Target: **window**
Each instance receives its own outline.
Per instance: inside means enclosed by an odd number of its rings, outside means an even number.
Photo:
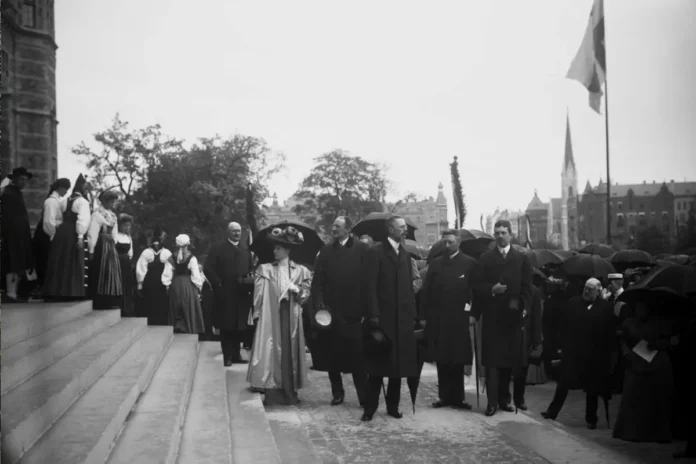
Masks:
[[[669,219],[669,215],[668,211],[662,211],[662,217],[663,221],[668,221]]]
[[[624,226],[624,216],[622,213],[618,213],[617,216],[617,228],[623,228]]]
[[[622,203],[620,200],[617,205],[618,209],[621,210],[622,210]]]
[[[25,0],[23,5],[22,22],[24,27],[32,28],[36,28],[36,7],[33,0]]]
[[[639,220],[638,218],[639,226],[641,226],[641,227],[646,225],[646,221],[645,214],[644,212],[640,212],[638,216]]]

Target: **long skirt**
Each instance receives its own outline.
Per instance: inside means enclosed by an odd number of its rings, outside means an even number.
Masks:
[[[121,270],[121,278],[122,294],[120,302],[121,313],[122,317],[135,317],[135,300],[134,302],[135,284],[134,271],[129,257],[127,253],[119,253],[119,263]]]
[[[84,276],[85,270],[85,248],[77,245],[76,223],[68,221],[61,224],[56,231],[49,254],[46,270],[46,276],[42,292],[44,296],[52,298],[83,298],[85,294]]]
[[[545,374],[544,367],[543,363],[538,365],[530,364],[528,368],[526,382],[527,385],[532,385],[543,384],[547,382],[547,378]]]
[[[140,301],[139,317],[148,317],[148,325],[155,326],[164,326],[168,325],[169,315],[169,299],[166,288],[161,281],[162,271],[163,265],[156,263],[151,263],[143,282],[142,291],[142,298]]]
[[[89,266],[89,295],[93,300],[93,309],[97,310],[110,309],[119,309],[119,305],[123,294],[120,264],[113,237],[108,234],[101,234],[95,247],[92,261]]]
[[[291,332],[290,311],[290,307],[287,300],[283,300],[280,305],[280,322],[281,344],[282,348],[281,355],[281,373],[282,387],[278,388],[265,390],[264,405],[271,405],[276,404],[281,405],[293,405],[299,403],[298,393],[294,383],[292,354],[293,350]],[[304,356],[304,349],[299,355]]]
[[[35,267],[37,275],[37,280],[36,284],[41,288],[44,284],[47,276],[48,266],[48,261],[50,254],[50,250],[55,247],[51,246],[55,243],[55,236],[53,243],[43,229],[43,221],[39,221],[34,234],[33,241],[35,263]]]
[[[169,289],[169,325],[172,325],[176,331],[193,334],[200,334],[205,332],[205,327],[198,292],[189,275],[174,276]]]
[[[672,438],[671,424],[672,412],[672,398],[674,394],[674,390],[670,359],[667,353],[660,351],[650,364],[635,353],[629,353],[626,357],[626,367],[622,398],[612,437],[634,442],[670,442]]]

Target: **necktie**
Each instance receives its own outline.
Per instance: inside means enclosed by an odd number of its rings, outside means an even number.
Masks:
[[[609,298],[608,300],[609,304],[613,307],[615,303],[615,299],[616,299],[614,294],[612,294]]]
[[[507,253],[506,251],[502,251],[502,255],[503,259],[506,259]]]

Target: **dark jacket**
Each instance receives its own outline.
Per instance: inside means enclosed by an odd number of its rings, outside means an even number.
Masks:
[[[245,283],[242,279],[245,275],[251,272],[252,268],[251,252],[242,244],[235,246],[227,240],[213,247],[209,253],[204,266],[204,272],[213,289],[215,296],[215,302],[213,314],[213,326],[219,329],[233,331],[245,331],[248,327],[247,322],[253,299],[253,283],[249,278]]]
[[[392,349],[384,354],[368,356],[365,361],[365,370],[369,375],[396,378],[413,377],[418,375],[418,351],[414,331],[416,319],[416,310],[411,259],[407,251],[401,246],[398,256],[388,241],[372,248],[368,268],[367,318],[379,317],[380,328],[392,343]]]
[[[0,219],[1,242],[0,247],[2,255],[2,264],[1,269],[3,278],[8,273],[16,273],[21,274],[35,267],[30,223],[22,192],[16,185],[10,184],[4,188],[1,197],[0,205],[1,210]]]
[[[448,255],[438,257],[432,260],[421,294],[421,318],[426,320],[425,336],[427,341],[425,360],[448,364],[462,364],[471,365],[473,360],[472,346],[470,338],[469,325],[469,317],[471,313],[465,311],[466,304],[471,302],[471,294],[470,285],[472,272],[477,265],[476,260],[460,252],[453,259]]]
[[[472,288],[476,298],[475,315],[482,315],[482,365],[495,368],[515,368],[520,366],[523,360],[520,354],[523,352],[523,310],[531,308],[532,296],[532,268],[527,256],[511,247],[504,260],[497,247],[482,254]],[[497,282],[508,286],[505,294],[492,296],[492,288]]]

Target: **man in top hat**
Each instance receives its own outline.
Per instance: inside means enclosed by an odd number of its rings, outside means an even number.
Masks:
[[[362,421],[371,421],[377,409],[384,376],[389,378],[386,394],[387,414],[399,420],[402,416],[398,409],[400,401],[401,379],[419,376],[417,343],[414,331],[417,315],[413,283],[413,269],[410,256],[402,244],[407,231],[406,221],[401,217],[393,216],[387,221],[388,239],[371,249],[369,266],[366,316],[370,324],[378,328],[388,339],[391,349],[367,355],[365,361],[366,371],[369,376],[363,417]]]
[[[616,318],[617,325],[616,328],[618,335],[623,319],[627,314],[621,314],[625,307],[624,301],[617,301],[618,297],[623,293],[624,278],[622,273],[610,273],[607,278],[608,282],[605,298],[608,304],[612,309]],[[623,351],[628,349],[621,343],[620,337],[616,337],[614,352],[612,354],[612,385],[614,393],[621,393],[623,385],[623,381],[625,368]]]
[[[33,176],[25,167],[14,168],[9,176],[10,182],[3,190],[0,199],[2,204],[1,209],[0,222],[2,243],[1,248],[2,261],[0,266],[2,274],[6,283],[6,298],[4,302],[18,301],[17,291],[20,280],[32,273],[35,267],[30,223],[22,192],[27,183]]]
[[[245,332],[250,327],[247,323],[253,300],[253,291],[254,279],[249,275],[253,270],[253,266],[251,253],[245,245],[240,243],[242,231],[241,224],[232,221],[228,226],[226,240],[212,248],[209,253],[204,265],[204,273],[213,288],[215,299],[215,303],[213,315],[213,325],[215,332],[219,330],[225,366],[230,366],[234,363],[248,363],[241,356],[240,346]]]
[[[362,334],[361,321],[367,301],[366,296],[369,246],[354,239],[350,234],[353,224],[352,220],[346,216],[339,216],[332,225],[333,243],[326,245],[318,255],[312,283],[311,293],[315,311],[327,308],[331,315],[331,325],[328,330],[317,332],[317,347],[312,353],[315,371],[328,371],[332,389],[332,405],[339,405],[344,402],[345,394],[341,373],[351,373],[360,404],[364,404],[367,379],[362,361]]]

